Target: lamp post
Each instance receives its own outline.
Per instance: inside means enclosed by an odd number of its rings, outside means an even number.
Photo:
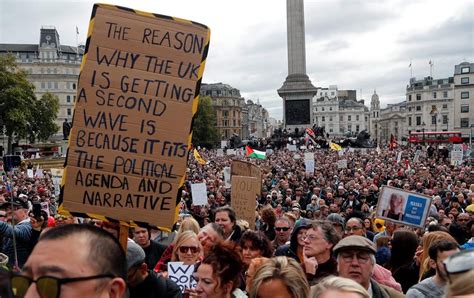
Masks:
[[[422,126],[421,124],[422,128],[423,136],[423,146],[425,143],[425,126],[426,126],[425,122],[422,122]]]
[[[472,150],[472,136],[473,132],[474,124],[471,124],[470,127],[470,132],[469,141],[471,152]]]

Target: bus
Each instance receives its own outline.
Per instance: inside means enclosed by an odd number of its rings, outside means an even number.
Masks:
[[[462,132],[458,131],[441,131],[437,132],[429,131],[421,132],[413,131],[410,132],[408,142],[411,143],[457,143],[462,143]]]

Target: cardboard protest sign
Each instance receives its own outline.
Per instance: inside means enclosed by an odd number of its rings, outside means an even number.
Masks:
[[[227,147],[227,141],[221,141],[221,149],[225,149],[223,148]]]
[[[296,152],[297,150],[297,146],[293,144],[287,144],[287,149],[292,152]]]
[[[250,229],[255,229],[255,222],[256,200],[256,191],[261,192],[256,178],[252,177],[236,176],[232,176],[231,205],[235,212],[238,219],[242,219],[247,221],[250,225]]]
[[[63,204],[67,211],[84,214],[96,214],[124,221],[135,221],[170,229],[176,220],[178,195],[184,183],[187,158],[192,135],[192,119],[197,111],[201,80],[208,51],[210,32],[206,26],[186,20],[110,5],[96,4],[93,9],[84,56],[82,63],[65,171]]]
[[[227,149],[226,151],[226,155],[235,155],[236,153],[235,154],[235,149]]]
[[[34,173],[33,169],[27,169],[27,174],[28,178],[34,178]]]
[[[207,204],[208,203],[207,196],[207,188],[206,183],[198,183],[194,184],[191,184],[192,201],[194,206],[202,206]]]
[[[179,287],[183,294],[186,288],[196,288],[197,283],[193,276],[194,271],[195,267],[194,265],[186,265],[182,262],[168,262],[168,278],[176,283]]]
[[[347,159],[342,159],[344,160],[338,160],[337,163],[338,169],[342,169],[347,168]]]
[[[238,160],[233,160],[231,166],[231,176],[244,176],[257,178],[258,190],[256,193],[257,197],[261,195],[262,181],[261,177],[262,177],[261,171],[259,167],[249,162],[242,161]]]
[[[376,214],[376,218],[381,218],[395,222],[395,223],[407,225],[423,228],[430,209],[432,199],[431,197],[422,195],[418,193],[404,191],[401,189],[387,186],[383,186],[378,199]]]
[[[304,153],[304,158],[305,162],[307,160],[314,160],[314,153],[312,152],[308,152]]]

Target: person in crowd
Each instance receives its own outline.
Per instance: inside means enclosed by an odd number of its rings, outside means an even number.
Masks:
[[[255,273],[250,290],[249,295],[250,298],[274,298],[277,292],[280,297],[299,298],[306,298],[309,294],[309,286],[304,273],[301,267],[294,259],[283,257],[274,257],[260,266]]]
[[[278,217],[275,223],[275,228],[276,236],[274,241],[272,242],[274,250],[275,250],[279,247],[286,244],[290,240],[290,236],[292,232],[293,225],[291,221],[286,217],[280,216],[282,217]]]
[[[334,227],[336,232],[341,238],[344,236],[345,226],[345,221],[343,217],[339,214],[335,213],[332,213],[327,216],[327,220],[331,222],[332,222],[333,226]]]
[[[191,295],[196,295],[199,297],[220,297],[224,298],[237,297],[245,297],[245,294],[238,288],[240,285],[240,277],[244,267],[241,256],[232,241],[222,242],[213,246],[208,254],[198,266],[195,273],[195,278],[197,283],[196,288],[189,291]]]
[[[337,274],[337,264],[335,260],[332,256],[332,249],[337,244],[340,239],[333,226],[329,221],[313,221],[306,232],[306,235],[304,240],[303,261],[304,269],[310,285],[314,285],[321,279],[327,276]]]
[[[429,277],[414,285],[407,291],[406,295],[408,298],[423,297],[444,297],[446,282],[447,284],[448,278],[447,273],[442,263],[450,256],[459,251],[458,245],[455,241],[444,239],[440,239],[431,243],[429,247],[429,266],[435,270],[435,276]]]
[[[446,297],[474,297],[474,283],[472,282],[474,279],[474,264],[472,261],[474,258],[474,250],[468,250],[460,252],[450,255],[443,263],[445,268],[448,281]]]
[[[125,254],[117,239],[103,230],[90,225],[75,224],[56,227],[44,232],[22,269],[21,273],[12,275],[10,282],[13,291],[19,297],[54,297],[58,296],[65,297],[113,297],[120,298],[125,296],[127,272]]]
[[[274,210],[270,207],[266,207],[262,209],[261,214],[261,218],[263,222],[263,224],[260,228],[260,229],[270,241],[274,240],[276,236],[275,228],[276,216]]]
[[[198,234],[198,238],[200,242],[203,249],[203,255],[205,258],[209,252],[212,246],[219,242],[223,241],[224,239],[224,231],[221,226],[215,223],[210,223],[201,228]]]
[[[456,240],[449,234],[445,232],[439,231],[427,233],[423,236],[422,245],[422,249],[420,255],[419,253],[418,261],[420,268],[419,277],[419,281],[431,276],[435,275],[435,269],[429,265],[429,248],[434,241],[443,239],[452,241],[456,242]]]
[[[380,237],[387,236],[392,237],[392,236],[394,232],[398,227],[394,222],[387,220],[385,222],[385,229],[381,232],[376,234],[373,239],[373,242],[376,243],[377,239]],[[376,223],[377,225],[377,222]]]
[[[154,269],[155,272],[167,271],[167,264],[172,258],[173,251],[175,244],[176,240],[180,234],[186,231],[190,231],[194,233],[194,234],[198,234],[200,230],[198,222],[194,218],[190,217],[185,217],[182,221],[177,232],[175,237],[173,238],[173,242],[168,246],[162,254],[158,262],[155,264]]]
[[[254,275],[258,268],[264,263],[270,260],[270,258],[262,257],[259,257],[252,259],[249,266],[248,267],[247,271],[245,271],[245,277],[246,293],[249,293],[252,285]]]
[[[346,236],[357,235],[361,236],[366,237],[366,233],[365,226],[363,220],[357,217],[352,217],[347,220],[347,221],[345,225],[345,234]]]
[[[251,260],[258,257],[263,257],[270,258],[273,254],[273,250],[270,242],[263,232],[259,231],[248,230],[242,234],[240,241],[240,245],[242,252],[242,258],[244,265],[244,269],[247,269],[250,264]]]
[[[142,247],[146,255],[145,262],[149,268],[154,268],[158,262],[165,251],[166,247],[150,239],[150,234],[148,228],[138,227],[133,228],[133,239],[136,243]]]
[[[388,263],[391,258],[391,238],[387,236],[383,236],[385,237],[380,237],[377,239],[376,248],[377,249],[376,256],[376,263],[380,265],[384,266]]]
[[[294,259],[301,264],[303,261],[303,249],[305,244],[304,240],[306,236],[306,233],[310,226],[310,221],[303,219],[296,224],[291,235],[290,243],[279,247],[275,252],[275,256],[286,256]]]
[[[371,296],[375,298],[382,297],[405,297],[402,293],[395,290],[387,286],[380,284],[371,278],[374,271],[376,250],[374,243],[362,236],[353,235],[342,239],[334,248],[334,252],[337,257],[337,266],[339,276],[354,280],[367,290]]]
[[[171,261],[176,262],[182,262],[186,265],[190,265],[194,264],[200,260],[202,254],[202,250],[201,245],[196,234],[192,231],[184,231],[177,236],[174,247],[172,253]]]
[[[238,243],[240,239],[242,232],[240,228],[236,223],[236,216],[235,212],[231,207],[227,206],[223,206],[216,209],[215,214],[215,223],[221,226],[224,232],[224,239],[234,241],[232,242]]]
[[[31,252],[31,244],[32,228],[29,216],[28,215],[28,204],[22,199],[15,197],[13,197],[1,205],[0,209],[6,210],[7,222],[0,221],[0,235],[3,239],[3,246],[1,252],[8,256],[10,266],[18,268],[22,268]],[[13,236],[15,237],[16,245],[16,255],[15,253]],[[12,222],[14,225],[14,229],[12,224]]]
[[[468,223],[466,227],[467,229],[470,233],[471,238],[460,247],[463,249],[474,249],[474,218],[468,222]]]
[[[176,283],[170,279],[157,275],[156,273],[149,269],[145,261],[146,257],[145,253],[141,246],[130,239],[127,244],[127,254],[126,258],[127,268],[127,281],[129,292],[129,298],[150,298],[155,297],[174,298],[178,298],[182,297],[181,290]]]
[[[419,270],[414,261],[415,252],[418,246],[418,238],[414,232],[407,230],[396,230],[391,240],[391,257],[386,267],[391,271],[394,278],[401,284],[403,292],[406,293],[409,288],[418,282],[419,276],[418,277]]]
[[[333,276],[329,276],[320,281],[317,285],[311,287],[311,293],[310,297],[315,298],[330,298],[334,297],[343,298],[371,298],[368,292],[361,285],[354,281],[350,279],[341,277]]]

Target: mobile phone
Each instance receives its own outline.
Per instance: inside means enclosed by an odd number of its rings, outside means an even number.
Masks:
[[[42,215],[41,216],[42,207],[41,209],[41,204],[38,203],[34,203],[33,206],[33,214],[35,218],[40,219]]]

